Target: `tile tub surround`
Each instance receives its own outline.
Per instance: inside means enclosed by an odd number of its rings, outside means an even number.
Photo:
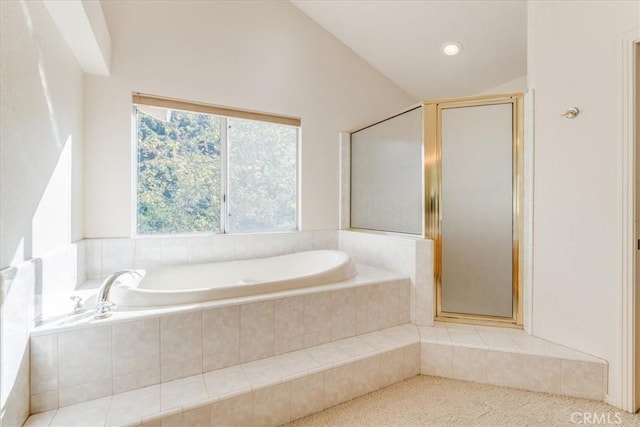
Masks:
[[[67,305],[76,283],[84,281],[84,246],[82,241],[56,248],[24,262],[4,268],[0,270],[0,298],[2,305],[0,312],[0,341],[2,345],[2,353],[0,357],[0,377],[2,381],[2,406],[0,410],[0,425],[21,425],[29,414],[30,377],[29,358],[29,336],[31,331],[41,319],[51,314],[48,309],[58,304]]]
[[[357,266],[359,273],[356,278],[335,284],[297,290],[197,304],[132,311],[116,311],[107,319],[93,320],[93,311],[75,316],[64,316],[34,330],[31,335],[31,412],[36,413],[133,390],[308,348],[409,322],[409,279],[404,276],[364,266]]]
[[[521,330],[457,324],[436,323],[434,327],[419,327],[421,339],[421,373],[476,382],[603,401],[607,388],[607,363],[600,359],[532,336]]]
[[[413,324],[429,326],[433,324],[433,302],[434,292],[433,269],[433,241],[417,237],[360,230],[339,230],[338,235],[338,246],[340,250],[350,254],[355,262],[409,276],[411,283],[411,320]]]
[[[235,260],[273,256],[318,249],[338,249],[338,233],[335,229],[325,231],[308,231],[236,234],[187,235],[167,236],[148,236],[132,238],[86,239],[86,277],[92,279],[105,277],[114,272],[125,269],[144,269],[151,270],[168,265]]]
[[[315,346],[202,374],[112,395],[34,415],[27,421],[26,426],[91,425],[107,426],[164,425],[214,426],[221,425],[280,425],[414,376],[419,373],[420,348],[417,328],[409,323],[399,326]]]

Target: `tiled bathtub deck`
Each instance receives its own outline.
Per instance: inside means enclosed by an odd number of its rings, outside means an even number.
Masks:
[[[34,415],[27,420],[26,426],[130,426],[139,425],[159,427],[178,426],[257,425],[278,425],[324,409],[421,373],[526,389],[602,400],[606,387],[607,365],[602,360],[528,335],[519,330],[451,324],[438,324],[433,327],[417,327],[411,324],[398,326],[178,380],[151,386]]]

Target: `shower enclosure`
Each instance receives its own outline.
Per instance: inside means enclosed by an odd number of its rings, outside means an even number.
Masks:
[[[434,240],[435,316],[437,320],[500,324],[507,326],[522,326],[522,263],[521,259],[523,198],[523,94],[515,94],[428,101],[390,118],[351,133],[351,228],[405,234]]]

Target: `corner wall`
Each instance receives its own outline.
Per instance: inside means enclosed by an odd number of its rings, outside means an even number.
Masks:
[[[606,359],[609,363],[608,392],[607,401],[617,406],[621,405],[621,328],[619,316],[622,306],[621,237],[621,169],[622,161],[621,116],[622,96],[620,92],[622,73],[621,45],[623,33],[640,28],[640,3],[632,1],[529,1],[528,86],[535,91],[534,239],[533,290],[533,335]],[[573,105],[581,109],[581,113],[574,121],[563,118],[559,115]]]
[[[338,229],[338,132],[377,120],[414,103],[412,99],[289,2],[200,2],[130,1],[126,2],[103,2],[103,8],[111,36],[113,49],[111,77],[85,76],[85,134],[86,138],[85,201],[86,238],[130,237],[133,227],[133,187],[132,183],[134,146],[131,139],[131,93],[135,91],[214,104],[302,117],[301,174],[301,229],[306,230]]]
[[[75,285],[77,252],[70,243],[81,238],[83,230],[81,189],[82,125],[82,72],[46,9],[41,1],[0,1],[0,212],[0,341],[1,345],[0,360],[0,424],[6,426],[22,425],[29,412],[29,332],[40,309],[39,301],[45,296],[60,295],[65,298]],[[64,265],[59,262],[62,256],[65,260]]]

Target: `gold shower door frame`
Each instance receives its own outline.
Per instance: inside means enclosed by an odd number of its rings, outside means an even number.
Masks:
[[[511,93],[507,94],[426,101],[423,103],[424,167],[425,237],[434,241],[434,254],[435,320],[522,328],[523,295],[522,264],[523,220],[523,194],[524,184],[523,137],[524,133],[523,120],[523,93]],[[512,297],[513,304],[512,317],[503,317],[447,312],[442,311],[442,231],[441,227],[442,215],[442,111],[446,109],[494,105],[499,104],[512,104],[512,118],[513,140],[512,147]]]

